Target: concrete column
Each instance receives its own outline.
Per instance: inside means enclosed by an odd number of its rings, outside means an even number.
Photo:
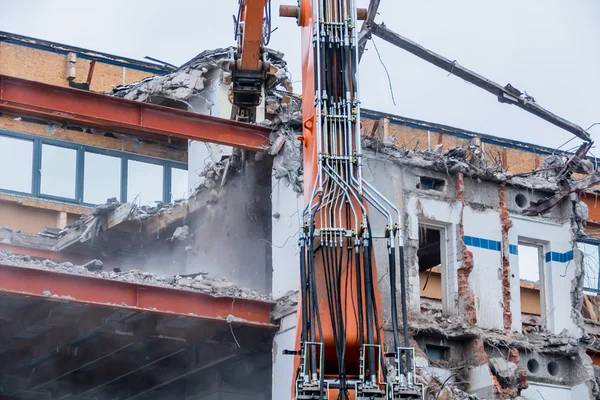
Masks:
[[[188,110],[199,114],[215,116],[230,119],[232,106],[228,98],[228,85],[222,83],[221,74],[223,73],[219,70],[208,77],[208,81],[203,91],[197,96],[190,99]],[[189,141],[188,156],[188,188],[191,192],[201,181],[199,174],[206,166],[221,160],[222,156],[231,154],[232,148],[228,146],[217,145],[198,141]]]
[[[304,198],[295,192],[290,184],[284,179],[272,178],[272,236],[273,242],[272,249],[273,271],[272,293],[275,301],[290,291],[297,291],[299,286],[299,265],[298,242],[298,234],[301,228]]]
[[[283,317],[279,322],[280,330],[275,336],[273,344],[272,391],[272,399],[287,399],[291,398],[292,392],[292,384],[295,376],[294,363],[296,356],[287,355],[283,355],[283,350],[295,350],[296,334],[297,313],[295,312]]]
[[[575,337],[580,337],[582,332],[580,328],[575,324],[572,318],[572,284],[575,278],[576,269],[573,251],[569,243],[560,243],[550,242],[549,246],[544,246],[544,265],[540,279],[543,283],[544,287],[544,309],[542,309],[542,314],[546,315],[546,326],[549,331],[554,334],[559,334],[565,330]]]

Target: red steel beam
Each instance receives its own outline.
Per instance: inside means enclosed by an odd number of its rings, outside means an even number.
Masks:
[[[241,325],[272,327],[270,314],[273,302],[233,297],[217,297],[205,293],[124,282],[87,276],[63,273],[54,271],[0,264],[0,291],[17,295],[47,298],[41,294],[47,290],[53,295],[62,296],[61,301],[69,301],[91,305],[98,305],[130,310],[137,309],[141,311],[184,316],[223,323],[228,323],[227,318],[230,314],[235,317],[231,323]]]
[[[0,110],[53,120],[64,121],[105,130],[145,137],[149,134],[159,136],[201,141],[233,146],[253,151],[266,151],[269,147],[269,128],[189,112],[167,107],[133,101],[87,91],[57,86],[11,77],[0,75]]]

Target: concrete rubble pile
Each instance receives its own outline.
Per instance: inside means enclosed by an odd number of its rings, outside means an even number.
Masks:
[[[392,140],[381,140],[371,137],[363,137],[363,143],[364,149],[368,150],[371,157],[386,157],[391,161],[405,165],[447,173],[451,175],[462,173],[468,177],[498,183],[509,183],[516,186],[543,191],[555,191],[559,188],[556,183],[549,180],[540,173],[533,173],[527,177],[509,173],[497,163],[489,166],[486,159],[482,157],[481,153],[471,148],[455,147],[444,153],[441,145],[431,150],[413,150],[401,148],[395,145]]]
[[[563,158],[553,155],[549,156],[538,169],[529,173],[513,174],[504,169],[498,159],[493,164],[489,163],[479,146],[458,147],[452,148],[444,153],[442,145],[430,150],[422,150],[401,148],[396,145],[394,136],[381,139],[370,136],[363,136],[363,148],[376,157],[384,156],[388,160],[404,165],[432,170],[453,175],[461,173],[466,177],[502,184],[507,184],[528,189],[549,193],[549,197],[538,202],[523,210],[523,215],[531,216],[545,213],[564,198],[573,192],[591,188],[600,182],[600,174],[590,169],[591,162],[585,158],[585,152],[581,151]],[[579,209],[579,212],[583,218],[588,211]],[[579,179],[574,174],[584,175],[584,179]],[[578,207],[586,207],[581,203]]]
[[[273,162],[273,176],[277,179],[284,179],[292,185],[295,193],[303,193],[303,174],[302,145],[298,138],[301,134],[301,127],[302,121],[300,100],[294,97],[289,97],[289,102],[280,102],[279,98],[275,97],[276,102],[272,108],[272,119],[264,121],[262,124],[270,127],[274,130],[270,138],[273,144],[271,154],[276,156]]]
[[[98,260],[92,260],[84,265],[80,266],[68,262],[60,263],[50,260],[38,260],[26,255],[16,255],[6,251],[0,251],[0,262],[7,265],[39,269],[71,274],[87,276],[131,283],[208,293],[215,296],[227,296],[260,300],[270,300],[270,296],[264,295],[250,289],[241,287],[227,280],[213,278],[204,273],[198,273],[187,275],[165,276],[138,270],[121,271],[117,269],[105,272],[103,263]],[[48,292],[43,294],[51,296],[50,285]]]
[[[195,96],[201,96],[210,75],[214,70],[221,70],[225,72],[225,79],[230,78],[231,74],[229,66],[234,61],[235,47],[230,47],[204,51],[169,74],[150,77],[134,84],[117,86],[113,90],[113,95],[122,98],[144,102],[155,103],[165,99],[186,102]],[[287,65],[283,58],[283,53],[270,49],[266,49],[266,60],[277,69],[277,73],[267,76],[265,87],[267,92],[275,89],[281,84],[290,85],[287,70]]]

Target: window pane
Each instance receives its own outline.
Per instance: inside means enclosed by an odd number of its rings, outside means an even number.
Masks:
[[[518,249],[519,269],[520,279],[532,282],[539,283],[540,271],[540,254],[541,248],[537,246],[519,244]]]
[[[600,289],[598,286],[598,277],[600,264],[599,263],[599,252],[598,245],[585,243],[578,243],[578,247],[583,253],[583,259],[585,270],[584,288],[589,289],[596,290]]]
[[[76,149],[64,148],[52,145],[42,144],[42,151],[41,176],[41,193],[61,197],[75,199],[76,173]]]
[[[0,136],[0,171],[4,171],[0,175],[0,188],[22,192],[31,193],[32,177],[33,142],[30,141]]]
[[[117,157],[109,156],[86,152],[85,155],[84,178],[84,202],[94,204],[104,204],[108,198],[115,197],[120,200],[121,164],[121,159]]]
[[[186,170],[176,168],[172,168],[171,183],[171,201],[188,198],[188,171]]]
[[[150,203],[154,201],[163,201],[163,166],[130,160],[128,161],[127,201],[133,201],[139,195],[137,202],[142,205]]]

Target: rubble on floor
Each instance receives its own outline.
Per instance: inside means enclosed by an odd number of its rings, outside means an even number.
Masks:
[[[68,262],[59,263],[51,260],[38,260],[26,255],[15,255],[8,251],[0,251],[0,263],[8,265],[47,270],[63,273],[80,275],[138,284],[201,292],[217,296],[228,296],[267,301],[271,299],[270,295],[265,295],[250,289],[241,287],[230,281],[210,277],[203,273],[198,273],[187,275],[163,276],[149,272],[134,270],[125,271],[105,270],[102,262],[98,260],[92,260],[81,267]]]
[[[419,314],[412,317],[410,323],[411,330],[416,334],[425,333],[448,338],[461,339],[480,339],[485,343],[498,347],[504,347],[517,348],[526,351],[572,357],[578,356],[581,345],[580,341],[566,333],[558,335],[552,334],[545,330],[525,335],[514,331],[509,334],[500,329],[486,329],[468,324],[462,316],[443,316],[441,310]]]

